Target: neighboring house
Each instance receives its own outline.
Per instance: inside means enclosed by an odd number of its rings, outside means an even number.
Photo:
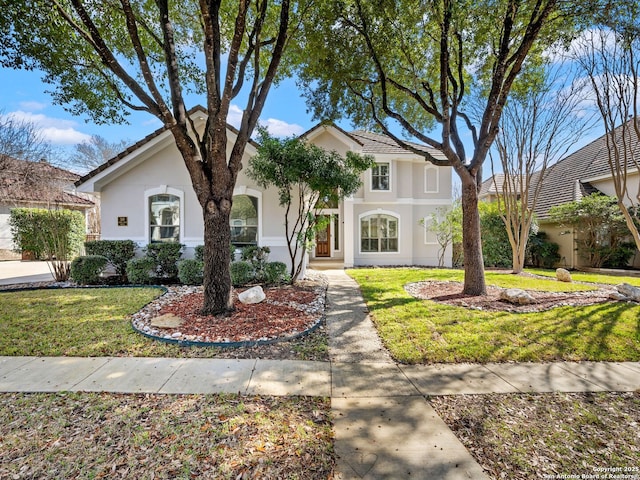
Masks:
[[[8,259],[15,258],[14,245],[8,221],[11,209],[19,207],[28,208],[43,208],[80,210],[84,212],[88,227],[92,224],[92,215],[95,205],[90,196],[75,193],[74,182],[78,180],[80,176],[66,170],[54,166],[44,161],[37,162],[20,160],[4,156],[0,160],[0,259]]]
[[[558,266],[573,268],[584,266],[584,260],[578,257],[575,247],[576,241],[574,229],[563,227],[551,221],[548,210],[553,206],[580,200],[585,196],[598,192],[615,197],[615,190],[608,161],[608,150],[606,137],[602,136],[551,166],[546,171],[536,204],[535,213],[539,226],[539,230],[546,233],[549,240],[559,244],[561,259]],[[497,191],[492,177],[484,181],[481,187],[479,196],[481,200],[495,200],[495,195],[501,193],[504,176],[496,177]],[[640,176],[636,168],[629,168],[627,184],[632,195],[638,191]],[[628,132],[632,137],[630,144],[634,150],[636,158],[640,159],[640,145],[632,128],[628,128]],[[626,199],[625,203],[629,205],[638,203],[637,199]],[[533,182],[537,181],[538,174],[534,174]],[[637,254],[634,262],[640,261]]]
[[[302,136],[307,141],[328,150],[334,150],[343,155],[348,151],[374,155],[376,166],[363,174],[363,187],[355,194],[336,205],[328,205],[317,213],[332,216],[326,229],[318,234],[316,245],[310,255],[310,259],[329,259],[347,267],[357,265],[438,265],[438,245],[434,236],[421,222],[442,207],[448,208],[451,204],[451,167],[435,167],[422,157],[399,147],[387,136],[359,131],[348,133],[333,125],[317,125]],[[141,246],[158,241],[178,241],[186,245],[188,257],[195,246],[203,244],[202,212],[192,187],[187,170],[169,131],[161,128],[77,181],[76,186],[80,192],[99,193],[101,197],[102,239],[132,239]],[[255,143],[250,142],[246,149],[234,192],[234,200],[230,223],[233,244],[239,247],[252,244],[271,247],[270,259],[289,263],[284,226],[284,209],[280,207],[276,189],[262,189],[245,175],[248,160],[257,153]],[[206,109],[197,107],[189,112],[197,129],[202,127],[206,119]],[[229,147],[238,131],[228,126]],[[440,158],[445,158],[438,152],[430,150]]]

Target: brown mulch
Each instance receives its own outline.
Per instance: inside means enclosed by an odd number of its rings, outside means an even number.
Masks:
[[[487,285],[487,296],[470,296],[462,293],[463,285],[459,282],[433,281],[424,281],[406,285],[405,290],[411,295],[419,299],[430,300],[456,306],[478,310],[495,311],[504,311],[520,313],[543,311],[562,306],[584,306],[609,301],[609,294],[613,291],[602,288],[595,290],[575,292],[551,292],[526,290],[534,298],[536,302],[528,305],[516,305],[500,299],[500,294],[504,289]]]

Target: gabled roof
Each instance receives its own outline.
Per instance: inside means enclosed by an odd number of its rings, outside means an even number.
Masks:
[[[89,207],[93,206],[93,202],[63,190],[68,186],[72,185],[79,177],[78,175],[43,161],[36,162],[23,160],[2,156],[0,162],[0,201],[15,203],[56,204],[72,206],[84,206]]]
[[[168,126],[163,126],[153,132],[137,142],[85,175],[78,179],[75,183],[76,187],[85,183],[112,166],[120,162],[136,151],[146,146],[163,135],[170,135]],[[196,116],[199,112],[206,117],[208,113],[205,107],[198,105],[188,111],[187,115],[191,117]],[[239,130],[227,123],[227,129],[237,135]],[[249,143],[257,148],[257,143],[250,139]]]
[[[358,140],[363,146],[362,153],[367,154],[401,154],[414,153],[397,144],[392,138],[386,135],[361,130],[357,130],[349,133],[349,135]],[[442,152],[429,146],[413,142],[406,142],[420,151],[422,151],[429,154],[439,160],[447,160]]]
[[[549,209],[553,206],[579,200],[583,197],[599,191],[591,182],[595,179],[603,179],[611,176],[608,158],[607,137],[604,135],[547,168],[536,204],[535,211],[537,218],[543,220],[549,218]],[[636,157],[640,157],[640,142],[632,126],[627,124],[628,142],[633,150]],[[483,182],[480,195],[490,193],[494,180],[491,178]],[[615,131],[615,136],[618,142],[624,127],[620,126]],[[537,171],[532,179],[532,186],[541,176]],[[501,173],[497,183],[502,184],[504,177]],[[491,193],[497,193],[495,189]]]

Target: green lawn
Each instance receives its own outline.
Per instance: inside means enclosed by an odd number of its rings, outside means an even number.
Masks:
[[[180,347],[152,341],[133,331],[127,316],[134,313],[163,292],[159,288],[82,288],[78,289],[62,289],[0,292],[0,355],[73,356],[180,356]]]
[[[458,270],[430,269],[355,269],[348,272],[360,285],[374,322],[383,341],[395,359],[403,363],[538,361],[572,360],[611,361],[640,361],[640,305],[614,302],[583,307],[561,307],[538,313],[514,313],[479,311],[413,298],[402,288],[405,284],[424,280],[461,281],[464,273]],[[584,290],[593,287],[487,271],[487,283],[495,286],[555,291]]]
[[[635,286],[640,287],[640,277],[624,276],[618,276],[592,273],[575,271],[571,271],[571,275],[573,280],[577,282],[584,282],[616,285],[622,283],[627,283]],[[529,269],[529,268],[524,271],[532,274],[556,278],[555,270],[537,269]]]

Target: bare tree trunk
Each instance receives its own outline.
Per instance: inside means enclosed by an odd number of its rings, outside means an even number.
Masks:
[[[470,175],[465,175],[462,179],[462,199],[463,221],[463,242],[464,264],[465,275],[463,293],[467,295],[486,295],[486,286],[484,274],[484,265],[480,229],[480,216],[478,208],[478,194],[477,185],[474,178]]]
[[[221,201],[223,208],[203,208],[204,224],[204,239],[205,243],[204,254],[204,304],[201,312],[206,315],[214,315],[233,310],[231,277],[229,267],[231,260],[230,248],[231,240],[230,226],[231,198]],[[219,306],[226,306],[222,310]]]

